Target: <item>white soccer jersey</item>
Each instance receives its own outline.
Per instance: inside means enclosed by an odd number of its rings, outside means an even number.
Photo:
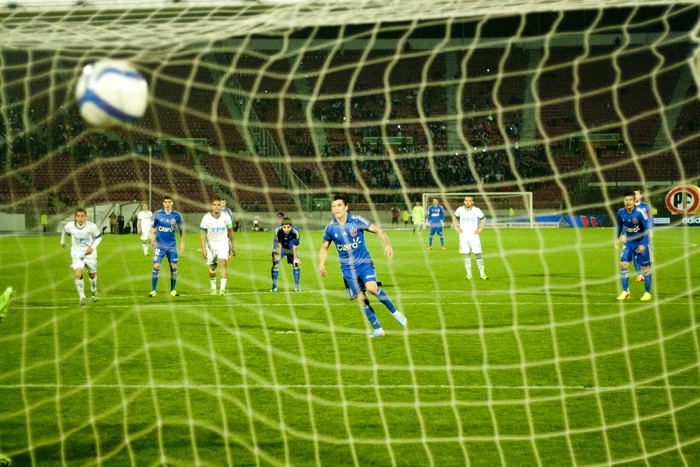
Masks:
[[[140,223],[141,235],[143,239],[143,237],[150,238],[150,230],[152,222],[153,216],[152,212],[149,210],[147,211],[140,211],[137,218]]]
[[[88,221],[82,226],[78,226],[76,222],[72,221],[65,225],[63,235],[61,241],[63,245],[65,239],[65,235],[70,235],[72,239],[71,255],[84,256],[86,251],[94,244],[96,239],[101,238],[101,233],[98,227],[93,223]],[[96,249],[94,249],[90,256],[96,256]]]
[[[221,212],[218,218],[214,217],[211,213],[208,213],[204,216],[200,225],[200,229],[207,231],[207,243],[210,245],[228,244],[228,234],[227,229],[232,226],[232,222],[231,218],[228,214]]]
[[[473,235],[478,228],[481,221],[484,217],[484,215],[480,208],[473,206],[469,209],[461,205],[455,212],[455,216],[459,221],[459,226],[465,235]]]

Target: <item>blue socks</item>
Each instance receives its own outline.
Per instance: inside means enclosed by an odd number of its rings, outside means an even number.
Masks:
[[[383,305],[387,307],[387,308],[392,314],[396,312],[397,310],[393,303],[389,297],[382,289],[378,289],[378,292],[376,296]]]
[[[374,329],[380,329],[381,327],[380,323],[379,322],[373,309],[368,305],[362,305],[361,307],[367,318],[372,325]]]
[[[152,272],[152,288],[151,290],[155,291],[157,287],[159,273],[159,269],[154,268]]]
[[[622,287],[624,291],[629,291],[629,269],[624,267],[621,271],[622,283]]]
[[[644,279],[645,290],[647,293],[651,293],[651,286],[652,274],[650,269],[647,270],[642,272]]]
[[[172,291],[176,290],[177,274],[177,268],[171,268],[171,291]]]
[[[300,277],[300,267],[296,266],[294,267],[293,268],[293,273],[295,285],[295,288],[299,289]]]
[[[279,274],[279,268],[275,267],[274,266],[271,270],[272,286],[274,288],[276,288]]]

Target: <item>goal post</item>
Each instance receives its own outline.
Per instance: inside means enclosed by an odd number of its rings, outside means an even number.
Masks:
[[[535,223],[532,191],[495,193],[485,192],[425,192],[422,196],[422,202],[425,212],[436,198],[439,204],[443,206],[445,213],[445,224],[449,226],[450,218],[456,209],[463,204],[464,197],[471,196],[474,201],[474,205],[480,207],[487,217],[487,226],[492,228],[513,227],[524,227],[535,228]]]

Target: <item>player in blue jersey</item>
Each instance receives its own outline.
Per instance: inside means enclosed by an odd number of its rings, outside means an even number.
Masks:
[[[629,264],[637,257],[640,263],[646,291],[640,300],[646,301],[651,300],[651,274],[650,267],[651,263],[649,247],[649,219],[644,210],[637,209],[635,205],[635,197],[633,192],[624,194],[624,207],[618,211],[616,220],[617,228],[617,234],[614,242],[615,248],[619,248],[620,241],[624,243],[620,259],[621,278],[623,291],[616,299],[625,300],[631,298],[629,291]]]
[[[286,257],[287,263],[293,265],[293,274],[295,285],[295,292],[300,292],[300,262],[298,250],[300,239],[300,233],[298,229],[292,225],[292,220],[288,217],[284,217],[281,224],[274,229],[272,249],[272,267],[271,271],[272,285],[270,292],[277,292],[277,286],[279,271],[279,266],[282,260]]]
[[[386,293],[379,288],[373,262],[365,243],[364,232],[368,231],[377,235],[385,245],[384,252],[389,258],[393,258],[393,250],[390,242],[383,230],[377,227],[362,217],[349,213],[346,198],[341,195],[336,195],[331,204],[331,208],[334,218],[325,229],[323,240],[319,253],[319,271],[322,276],[326,276],[325,262],[331,242],[335,244],[338,251],[340,264],[347,292],[350,300],[357,298],[362,310],[375,330],[370,336],[374,338],[384,336],[385,334],[367,297],[367,293],[374,295],[392,314],[402,327],[407,325],[407,319],[394,305]]]
[[[653,230],[654,228],[654,224],[651,205],[643,201],[643,189],[639,188],[634,189],[635,207],[642,210],[646,213],[649,220],[649,239],[650,259],[653,261],[651,249],[651,240],[654,234]],[[636,256],[634,264],[637,276],[634,282],[644,282],[644,277],[641,270],[641,267]]]
[[[440,236],[441,249],[445,251],[443,229],[445,216],[444,209],[440,206],[437,198],[432,199],[432,205],[427,208],[426,221],[430,224],[429,243],[428,250],[432,250],[433,237],[436,233]]]
[[[164,196],[163,201],[163,208],[155,213],[152,224],[150,236],[151,240],[151,245],[154,249],[152,279],[152,290],[149,294],[149,297],[155,297],[159,273],[164,256],[167,257],[170,266],[171,274],[171,290],[170,295],[174,297],[179,295],[176,290],[178,257],[178,252],[175,229],[178,228],[181,240],[179,252],[183,253],[185,249],[185,236],[183,220],[181,215],[173,209],[173,202],[171,196]]]
[[[227,202],[225,199],[221,198],[221,212],[227,214],[228,214],[232,221],[234,220],[233,214],[231,209],[227,207]],[[234,258],[232,257],[236,255],[235,254],[231,237],[229,235],[229,259]]]

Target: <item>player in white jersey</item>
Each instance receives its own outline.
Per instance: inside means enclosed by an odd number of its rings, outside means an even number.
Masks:
[[[148,256],[148,247],[150,243],[150,228],[152,221],[153,217],[153,213],[149,209],[148,203],[142,203],[142,211],[138,213],[137,222],[137,230],[140,235],[144,256]]]
[[[473,206],[474,202],[471,196],[464,197],[464,205],[458,208],[452,217],[453,226],[454,226],[459,235],[460,241],[459,252],[464,255],[464,263],[467,274],[466,279],[471,281],[471,251],[475,254],[477,266],[480,272],[480,278],[483,280],[489,280],[484,271],[484,264],[480,239],[480,234],[484,227],[486,220],[484,215],[480,208]]]
[[[102,239],[101,233],[99,229],[94,223],[87,221],[87,215],[85,209],[80,208],[75,211],[74,222],[65,225],[61,238],[61,248],[66,249],[65,239],[66,235],[70,235],[72,239],[71,255],[72,259],[71,267],[75,270],[75,282],[79,297],[81,306],[86,304],[83,276],[83,269],[87,270],[91,287],[92,301],[97,302],[97,253],[96,249]]]
[[[232,229],[232,220],[229,214],[222,212],[222,204],[220,199],[215,199],[212,203],[212,211],[204,216],[200,225],[200,240],[202,251],[202,255],[206,259],[209,266],[209,274],[211,289],[210,295],[216,295],[216,273],[217,265],[221,264],[220,275],[220,290],[219,295],[225,296],[228,272],[227,269],[227,261],[229,257],[229,247],[232,257],[236,254],[233,230]]]

